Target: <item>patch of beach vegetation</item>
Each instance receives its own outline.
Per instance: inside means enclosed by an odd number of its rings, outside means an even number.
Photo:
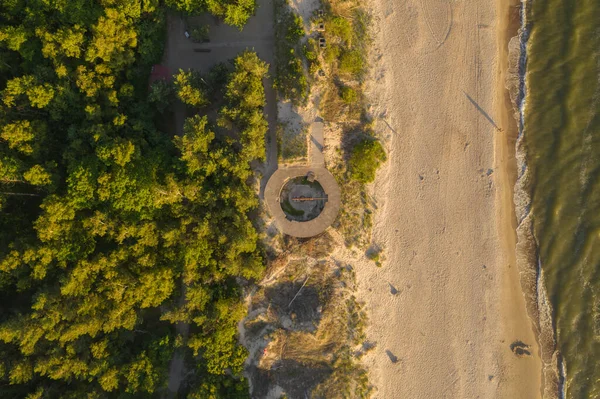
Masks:
[[[291,128],[289,123],[281,123],[277,126],[278,156],[279,160],[284,163],[298,162],[305,161],[307,157],[307,142],[308,128],[305,126],[299,129],[295,129]]]
[[[354,146],[349,161],[349,172],[351,177],[355,180],[361,183],[371,183],[375,178],[375,174],[381,163],[386,160],[386,153],[379,141],[371,139],[362,139],[359,143]]]
[[[371,40],[369,28],[372,19],[360,0],[323,0],[323,12],[316,12],[312,20],[317,32],[312,41],[308,42],[304,52],[311,55],[310,70],[315,72],[313,79],[319,79],[320,75],[325,75],[320,84],[322,93],[319,109],[329,126],[326,139],[327,147],[333,147],[336,151],[330,151],[327,158],[328,165],[340,183],[342,190],[342,207],[338,218],[334,226],[343,234],[347,246],[357,246],[365,249],[370,242],[372,215],[376,205],[368,192],[366,185],[374,180],[377,169],[386,158],[385,152],[375,133],[365,105],[365,79],[368,69],[368,53]]]
[[[283,2],[278,3],[277,21],[288,21],[290,26],[282,27],[278,37],[278,83],[277,88],[281,99],[290,101],[289,106],[291,113],[280,104],[279,119],[285,124],[279,129],[278,137],[280,160],[286,163],[305,160],[306,152],[306,133],[300,135],[295,123],[289,123],[297,118],[312,119],[305,116],[319,114],[325,122],[325,149],[327,166],[336,177],[342,189],[342,208],[334,226],[344,235],[346,246],[357,246],[365,250],[371,240],[372,214],[376,205],[368,193],[367,184],[373,181],[377,169],[386,158],[385,151],[376,136],[367,112],[364,92],[368,67],[368,53],[371,40],[369,33],[371,18],[360,0],[325,0],[311,12],[308,27],[302,27],[302,19]],[[307,94],[299,95],[300,91],[284,85],[305,82],[311,101],[306,103]],[[295,3],[297,8],[307,12],[307,8]],[[305,32],[309,33],[305,41],[300,35]],[[304,64],[307,70],[299,67]],[[303,42],[300,52],[298,46]],[[296,80],[289,80],[292,75]]]
[[[361,304],[355,297],[356,286],[354,272],[346,254],[344,263],[336,257],[354,245],[380,267],[383,256],[380,249],[366,251],[371,243],[372,216],[376,206],[367,188],[374,179],[377,169],[387,156],[375,134],[365,108],[365,80],[368,71],[369,17],[360,0],[333,0],[314,5],[313,9],[301,2],[294,2],[293,7],[302,11],[300,18],[283,2],[278,3],[277,22],[289,21],[288,26],[281,27],[278,35],[277,88],[280,97],[278,140],[280,162],[289,163],[306,157],[306,132],[299,134],[308,121],[313,121],[318,114],[325,122],[325,156],[328,169],[334,174],[342,190],[342,205],[339,216],[330,232],[308,239],[297,239],[272,232],[264,236],[268,274],[248,297],[249,315],[241,326],[242,338],[250,353],[245,369],[254,397],[317,398],[369,398],[373,392],[366,369],[361,365],[361,357],[376,346],[367,341],[365,336],[366,316]],[[302,92],[296,84],[305,82],[307,93]],[[297,81],[290,81],[289,76],[302,77]],[[286,37],[290,31],[297,34]]]
[[[251,355],[247,369],[252,385],[252,396],[263,397],[276,387],[280,387],[288,398],[368,398],[372,391],[366,371],[360,363],[360,358],[371,345],[367,345],[365,336],[366,314],[353,294],[356,286],[354,271],[350,265],[340,263],[330,255],[335,243],[330,235],[326,233],[318,237],[305,240],[286,238],[281,255],[270,261],[267,277],[252,297],[248,317],[243,323],[244,339],[249,343]]]
[[[278,105],[278,118],[280,119],[277,128],[278,157],[279,161],[285,164],[296,162],[301,162],[306,161],[307,157],[308,139],[308,126],[304,121],[302,116],[298,114],[297,109],[291,102],[280,102]]]

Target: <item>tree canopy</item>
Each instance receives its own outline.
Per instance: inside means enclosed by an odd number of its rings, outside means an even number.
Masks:
[[[177,10],[189,14],[196,14],[202,12],[208,12],[224,20],[225,23],[236,27],[241,30],[248,20],[255,12],[257,7],[256,0],[166,0],[167,4]]]
[[[0,4],[0,263],[0,383],[5,397],[56,398],[146,397],[157,395],[166,387],[169,362],[175,350],[183,350],[196,369],[186,382],[184,396],[229,398],[244,392],[245,386],[239,377],[246,350],[236,342],[237,324],[245,312],[237,280],[259,278],[263,269],[257,234],[247,214],[257,206],[256,195],[248,183],[251,176],[250,161],[264,157],[264,136],[267,126],[262,110],[265,101],[262,80],[268,67],[251,51],[238,56],[224,80],[222,106],[217,110],[218,121],[200,114],[186,120],[183,136],[174,138],[156,123],[168,105],[157,100],[161,92],[181,95],[186,84],[192,94],[202,88],[176,76],[176,91],[161,83],[149,89],[148,80],[151,65],[160,61],[165,30],[165,7],[161,2],[136,0],[90,2],[78,0],[59,2],[14,0]],[[182,321],[190,324],[189,338],[179,336],[173,325]],[[209,99],[202,96],[202,101],[190,100],[199,109],[208,105]]]

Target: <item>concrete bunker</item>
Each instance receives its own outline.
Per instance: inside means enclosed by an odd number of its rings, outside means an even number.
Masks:
[[[309,237],[317,235],[326,230],[335,220],[339,210],[341,199],[341,192],[335,179],[327,169],[323,167],[300,166],[279,169],[273,174],[267,183],[265,190],[265,200],[270,211],[274,217],[276,225],[283,233],[297,237]]]

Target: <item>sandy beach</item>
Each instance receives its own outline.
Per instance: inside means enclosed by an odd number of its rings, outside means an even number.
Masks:
[[[514,148],[516,129],[504,84],[507,61],[506,47],[514,28],[514,6],[503,0],[496,3],[478,0],[455,2],[444,0],[372,0],[376,27],[376,80],[372,92],[377,94],[373,113],[380,117],[386,130],[389,161],[380,173],[373,189],[378,202],[373,241],[383,248],[386,260],[382,269],[371,264],[356,268],[362,297],[370,317],[369,338],[378,345],[365,359],[379,398],[535,398],[541,396],[542,383],[539,351],[530,321],[527,317],[515,259],[515,220],[512,197],[515,174]],[[530,356],[517,357],[509,347],[517,340],[529,345]]]

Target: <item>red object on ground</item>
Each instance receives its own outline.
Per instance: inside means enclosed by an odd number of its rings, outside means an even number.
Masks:
[[[159,80],[163,79],[168,81],[171,80],[172,75],[171,74],[169,69],[165,66],[157,64],[152,67],[151,74],[149,82],[149,84],[151,84],[156,81]]]

